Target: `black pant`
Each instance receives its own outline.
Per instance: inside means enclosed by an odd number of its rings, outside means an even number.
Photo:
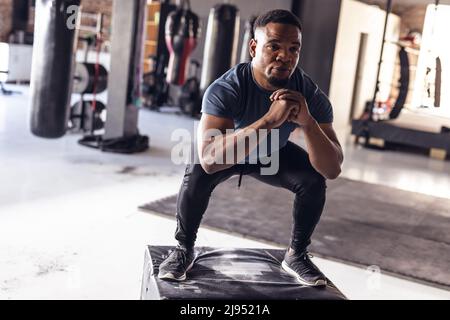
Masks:
[[[320,218],[325,202],[326,186],[325,179],[312,166],[306,151],[297,145],[289,141],[286,146],[279,150],[279,169],[276,175],[260,175],[261,163],[255,164],[238,164],[224,170],[209,175],[203,169],[200,164],[196,163],[187,165],[182,184],[177,198],[177,226],[175,237],[181,245],[189,247],[194,246],[198,229],[203,215],[207,208],[211,193],[218,184],[237,174],[249,175],[261,181],[271,185],[287,189],[295,193],[295,199],[293,205],[293,226],[291,240],[291,247],[296,250],[305,250],[310,243],[310,238]]]

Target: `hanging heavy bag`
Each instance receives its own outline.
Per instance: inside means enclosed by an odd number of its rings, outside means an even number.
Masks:
[[[239,63],[243,63],[248,62],[252,60],[249,49],[249,44],[250,40],[254,38],[253,30],[253,26],[257,16],[252,16],[246,21],[245,25],[245,29],[242,44]]]
[[[441,103],[441,82],[442,66],[440,57],[436,57],[435,59],[436,63],[435,82],[434,101],[434,106],[436,107],[440,107]]]
[[[199,32],[199,21],[198,16],[191,11],[189,1],[183,1],[182,6],[176,10],[170,13],[167,19],[165,27],[165,34],[166,44],[170,54],[167,75],[167,82],[176,85],[182,85],[185,83],[188,71],[190,56],[196,46]]]
[[[192,73],[192,77],[186,80],[185,84],[182,86],[180,95],[178,101],[178,103],[184,113],[191,116],[195,116],[199,114],[201,110],[201,100],[202,98],[200,90],[200,84],[197,76],[197,72],[200,66],[198,61],[193,60],[192,63],[193,72]]]
[[[68,119],[72,72],[72,54],[75,28],[69,22],[74,20],[76,9],[81,0],[38,0],[35,7],[36,13],[32,65],[31,88],[31,132],[39,137],[50,138],[57,138],[65,135]]]
[[[201,89],[203,91],[214,81],[236,64],[237,49],[239,34],[239,11],[235,6],[226,4],[220,4],[212,8],[208,20],[208,26],[206,35],[205,52],[202,66]]]
[[[410,70],[410,64],[408,54],[403,46],[399,49],[400,72],[399,87],[399,91],[398,96],[394,105],[389,115],[389,119],[396,119],[400,114],[404,106],[409,92]]]

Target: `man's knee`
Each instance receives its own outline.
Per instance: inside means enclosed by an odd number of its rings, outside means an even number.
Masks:
[[[197,164],[188,164],[186,167],[184,176],[183,181],[183,185],[186,189],[188,193],[193,194],[199,194],[203,193],[202,191],[206,192],[210,192],[212,186],[212,182],[211,175],[208,175],[202,167],[201,165],[196,163]]]
[[[295,184],[294,192],[298,194],[311,194],[319,196],[325,194],[326,188],[326,180],[323,176],[318,173],[314,172],[315,173],[310,173],[303,175],[299,177],[299,181]]]

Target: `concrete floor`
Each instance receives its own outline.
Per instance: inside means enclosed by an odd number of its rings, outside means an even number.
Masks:
[[[134,155],[118,155],[105,153],[79,146],[76,142],[79,136],[67,134],[63,139],[47,140],[31,136],[29,129],[29,96],[27,87],[14,87],[24,92],[20,96],[0,97],[0,175],[2,183],[0,190],[0,299],[139,299],[144,250],[145,245],[174,245],[175,221],[139,211],[137,207],[143,203],[177,193],[185,167],[170,163],[171,146],[176,143],[170,139],[171,132],[178,127],[193,130],[193,120],[186,117],[141,110],[139,124],[140,132],[151,137],[151,148],[145,153]],[[353,146],[344,132],[338,132],[345,147],[345,164],[342,176],[350,178],[443,197],[450,197],[450,163],[430,159],[426,156],[368,150]],[[319,266],[350,299],[450,299],[450,292],[440,289],[383,274],[373,273],[371,269],[355,267],[324,259],[313,258]],[[258,247],[276,248],[266,244],[207,229],[201,227],[197,245],[202,246]],[[301,144],[301,137],[294,135],[293,139]]]

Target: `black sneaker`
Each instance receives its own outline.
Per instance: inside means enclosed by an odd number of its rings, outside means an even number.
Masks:
[[[160,263],[159,269],[158,278],[166,280],[182,281],[186,280],[186,274],[192,267],[194,263],[195,257],[195,253],[192,248],[188,249],[180,246],[177,246],[161,264]]]
[[[291,275],[295,277],[302,284],[306,286],[325,286],[327,283],[326,277],[324,275],[314,264],[310,259],[311,255],[306,251],[299,253],[292,251],[288,250],[285,255],[284,259],[282,263],[282,268]]]

